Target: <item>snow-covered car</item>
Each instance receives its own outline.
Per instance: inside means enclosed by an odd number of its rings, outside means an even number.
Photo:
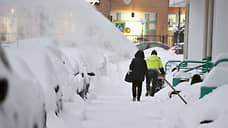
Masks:
[[[2,50],[0,46],[0,128],[46,128],[46,111],[45,104],[43,96],[43,92],[40,85],[35,81],[31,79],[32,80],[26,79],[26,80],[22,78],[14,72],[13,68],[11,68],[10,63],[5,55],[3,50]]]
[[[76,89],[76,93],[83,99],[87,99],[87,94],[88,94],[91,83],[91,79],[95,76],[95,73],[91,71],[89,71],[89,67],[84,60],[82,56],[81,54],[80,56],[80,52],[73,50],[75,49],[69,48],[63,48],[62,51],[65,56],[66,56],[66,61],[67,59],[69,64],[70,63],[73,68],[72,70],[73,72],[72,77],[73,75],[73,79],[75,82],[76,85],[77,83]]]
[[[155,47],[159,47],[164,49],[168,49],[171,48],[167,45],[163,43],[159,42],[149,42],[145,41],[147,42],[141,42],[136,44],[137,48],[140,50],[144,50]]]

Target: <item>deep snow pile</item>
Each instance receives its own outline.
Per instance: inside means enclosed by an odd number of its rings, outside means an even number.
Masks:
[[[227,95],[227,83],[222,83],[220,87],[201,100],[198,99],[199,89],[204,83],[197,84],[190,86],[189,83],[178,84],[177,88],[188,102],[188,105],[184,105],[182,101],[176,96],[168,98],[170,91],[168,86],[155,95],[155,97],[150,99],[148,103],[142,103],[143,106],[153,110],[154,111],[145,111],[134,104],[129,103],[130,95],[130,86],[123,81],[124,74],[128,69],[130,61],[136,50],[135,46],[128,41],[112,24],[93,8],[88,4],[81,0],[69,0],[65,1],[43,0],[37,1],[23,0],[19,1],[15,0],[7,1],[0,1],[0,4],[7,5],[15,8],[19,10],[22,8],[27,12],[34,12],[34,17],[31,13],[31,19],[38,16],[40,11],[50,18],[44,26],[44,34],[47,38],[28,39],[17,42],[19,44],[12,45],[8,48],[5,48],[9,61],[15,74],[21,79],[30,80],[31,85],[40,85],[45,97],[44,99],[48,113],[48,128],[77,127],[82,127],[81,122],[87,119],[86,116],[87,111],[85,106],[90,105],[89,102],[85,102],[75,93],[77,88],[81,86],[81,80],[73,76],[78,72],[95,72],[96,76],[91,79],[91,86],[89,95],[89,99],[96,99],[101,94],[104,96],[112,96],[117,97],[117,101],[107,101],[110,103],[122,108],[126,107],[124,101],[133,108],[126,116],[133,120],[133,116],[135,110],[139,110],[144,113],[147,121],[153,120],[153,122],[161,119],[162,123],[159,127],[180,128],[187,127],[191,128],[196,127],[227,127],[227,103],[224,102]],[[61,14],[65,12],[74,18],[69,20],[65,19],[71,23],[72,31],[68,31],[64,29],[64,24],[56,24],[57,19],[56,14]],[[155,48],[158,52],[158,56],[160,56],[164,65],[169,60],[174,59],[178,59],[182,60],[182,56],[178,56],[160,48]],[[57,108],[56,103],[62,97],[64,101],[63,112],[57,117],[54,113]],[[56,38],[51,26],[60,26],[59,29],[63,31],[62,39]],[[57,96],[53,88],[59,85],[61,89],[61,94]],[[213,120],[212,123],[200,125],[200,122],[206,120]],[[145,51],[146,56],[150,55],[152,48]],[[35,22],[33,28],[40,27],[40,23]],[[103,117],[103,122],[110,122],[109,118]],[[218,76],[208,74],[208,78],[215,78]],[[110,121],[120,126],[119,122],[115,122],[114,118]],[[34,97],[27,96],[32,102]],[[159,113],[159,118],[152,116]],[[118,96],[123,96],[123,99],[118,99]],[[219,76],[221,76],[223,72],[219,71]],[[108,115],[110,111],[106,111],[105,115]],[[2,75],[8,75],[6,72]],[[3,116],[0,116],[2,122]],[[31,104],[36,105],[33,101]],[[38,88],[31,88],[36,90]]]
[[[15,128],[13,127],[22,128],[27,128],[32,127],[35,125],[38,127],[43,127],[46,125],[45,122],[45,107],[43,106],[44,102],[44,93],[41,89],[40,85],[35,80],[31,79],[25,79],[21,78],[21,75],[17,74],[11,70],[7,70],[2,64],[2,61],[0,61],[0,72],[1,88],[2,90],[3,83],[2,85],[2,80],[4,79],[8,82],[7,87],[8,87],[5,100],[3,100],[1,96],[0,109],[0,127],[3,128]],[[3,89],[1,92],[2,93]]]
[[[77,125],[79,126],[81,124],[79,122],[83,116],[84,106],[84,101],[76,94],[76,90],[81,88],[83,83],[81,77],[75,77],[74,73],[80,72],[84,72],[91,71],[90,69],[96,69],[92,71],[96,73],[95,78],[91,78],[89,95],[89,99],[95,98],[101,87],[106,86],[118,85],[124,82],[120,80],[120,76],[118,71],[123,70],[116,66],[118,62],[118,57],[115,59],[109,59],[109,57],[102,54],[95,54],[92,56],[90,56],[82,50],[75,48],[61,47],[57,46],[53,40],[46,38],[39,38],[37,39],[31,39],[18,41],[17,43],[13,43],[8,47],[4,48],[11,67],[13,72],[18,76],[21,76],[17,79],[31,80],[35,83],[38,84],[36,89],[28,88],[23,90],[29,90],[36,96],[33,92],[35,90],[40,91],[37,97],[43,97],[43,102],[37,106],[45,104],[45,108],[48,113],[48,126],[51,127],[58,127],[56,126],[68,127],[65,122],[69,121],[68,123],[70,127]],[[58,118],[55,114],[58,109],[57,103],[60,99],[63,100],[63,111],[60,111]],[[89,62],[90,57],[92,61],[96,57],[96,61],[91,67]],[[60,88],[60,95],[55,92],[55,89],[58,85]],[[100,52],[106,53],[107,55],[111,52],[107,52],[105,49],[99,48]],[[76,118],[73,122],[68,120],[68,116]],[[35,112],[39,110],[39,109],[43,110],[43,107],[32,110]],[[115,58],[115,54],[111,53],[110,55]],[[31,106],[35,104],[35,102],[31,102]],[[117,82],[109,82],[113,80]],[[6,110],[12,111],[12,109],[8,109]],[[12,96],[13,100],[16,98]],[[71,114],[73,110],[75,113]],[[18,93],[13,94],[16,96]],[[17,88],[15,91],[19,91]],[[93,49],[94,51],[98,49]],[[78,109],[73,109],[76,107]]]
[[[228,74],[227,63],[228,62],[224,62],[219,64],[210,71],[206,76],[203,82],[198,83],[190,85],[191,78],[189,82],[185,82],[181,83],[176,86],[176,90],[181,91],[180,94],[189,104],[184,106],[180,107],[181,104],[184,104],[177,95],[173,95],[171,98],[169,97],[172,89],[168,87],[166,87],[156,94],[154,97],[163,102],[168,103],[171,109],[169,113],[177,116],[166,116],[167,120],[169,120],[169,127],[182,128],[180,127],[191,128],[216,127],[221,128],[225,128],[228,126],[227,119],[227,111],[228,113],[226,98],[228,96],[227,92],[228,88],[228,82],[224,74]],[[200,99],[200,90],[202,86],[217,87],[217,88],[207,95]],[[227,58],[227,54],[222,55],[217,57],[214,62],[221,59]],[[210,123],[201,123],[208,121]]]
[[[76,93],[77,89],[82,86],[82,79],[73,75],[79,72],[95,72],[96,76],[91,78],[89,98],[95,98],[100,89],[104,86],[119,85],[123,83],[122,78],[118,71],[121,71],[120,67],[117,63],[124,60],[129,60],[132,54],[136,51],[136,47],[127,40],[112,23],[106,19],[90,5],[82,0],[73,1],[73,0],[64,1],[44,0],[38,1],[22,0],[18,1],[14,0],[9,1],[5,0],[0,2],[0,4],[16,10],[15,17],[25,24],[29,21],[31,21],[29,25],[24,27],[23,36],[18,35],[18,39],[23,39],[9,45],[5,49],[8,58],[14,72],[23,79],[30,79],[39,85],[39,90],[45,94],[38,94],[44,96],[43,100],[48,114],[48,127],[75,127],[76,125],[80,127],[80,121],[83,115],[84,107],[84,102]],[[55,114],[58,109],[57,105],[61,99],[63,102],[63,109],[58,118]],[[59,86],[61,91],[57,94],[54,89]],[[70,24],[71,30],[66,27],[66,21]],[[10,10],[4,8],[2,12],[6,12]],[[68,120],[70,115],[70,118],[74,117],[74,120]],[[57,30],[62,35],[58,37],[59,33],[56,33]],[[47,18],[46,19],[42,19],[41,15]],[[70,14],[70,18],[65,15],[66,14]],[[90,22],[92,18],[94,22]],[[22,15],[25,18],[21,19]]]
[[[51,38],[55,39],[59,44],[78,48],[83,49],[84,54],[88,55],[101,54],[105,55],[107,54],[102,52],[105,50],[113,54],[106,56],[111,56],[118,51],[118,57],[112,57],[112,60],[126,59],[128,57],[136,50],[136,47],[130,43],[123,34],[120,34],[120,31],[107,19],[104,16],[88,3],[83,0],[68,0],[64,1],[58,0],[38,0],[40,1],[32,0],[9,0],[0,1],[1,6],[7,6],[7,9],[3,8],[2,11],[9,11],[8,8],[13,8],[16,10],[14,14],[14,18],[20,19],[24,16],[23,20],[20,22],[32,22],[28,26],[24,26],[16,22],[15,23],[18,27],[18,32],[21,25],[24,27],[22,33],[17,35],[19,39],[22,38],[21,35],[27,36],[28,35],[35,35],[35,37],[45,36]],[[33,28],[33,31],[29,30]],[[98,50],[103,49],[101,51]]]
[[[13,71],[17,74],[23,79],[31,79],[41,85],[41,90],[44,91],[46,103],[46,107],[48,112],[53,112],[56,108],[56,101],[59,97],[56,96],[54,89],[56,86],[60,86],[62,93],[64,93],[63,100],[70,100],[70,99],[74,93],[73,93],[77,87],[78,84],[76,80],[74,80],[73,76],[74,70],[76,73],[78,69],[74,69],[71,65],[70,66],[66,57],[54,43],[50,39],[40,38],[42,39],[37,39],[23,40],[18,42],[19,46],[17,44],[13,45],[9,48],[5,48],[9,61]]]
[[[125,86],[121,87],[116,85],[118,88],[114,86],[108,87],[103,92],[103,94],[96,99],[90,102],[87,108],[86,117],[83,123],[86,128],[95,127],[106,127],[112,124],[111,127],[140,127],[148,127],[148,122],[153,123],[150,127],[163,128],[184,128],[194,128],[213,127],[226,128],[228,125],[226,121],[227,119],[227,103],[224,101],[227,96],[227,84],[222,84],[222,86],[218,88],[211,93],[206,96],[202,99],[199,99],[200,95],[200,87],[205,86],[205,82],[197,83],[190,86],[190,81],[178,84],[176,88],[177,90],[181,91],[180,94],[186,100],[188,104],[186,106],[177,95],[173,95],[169,99],[169,95],[172,90],[169,86],[166,87],[156,94],[154,98],[150,97],[145,97],[144,94],[145,90],[143,90],[142,97],[142,101],[138,103],[130,102],[131,96],[130,91],[131,87],[126,84]],[[149,54],[154,49],[156,49],[160,55],[158,55],[162,58],[167,56],[173,59],[178,59],[175,55],[158,48],[149,49]],[[215,75],[213,72],[213,70],[217,70],[222,67],[216,67],[211,71],[205,79],[210,78],[216,78],[223,74]],[[227,81],[223,79],[220,83]],[[201,124],[202,122],[206,122],[210,122]],[[123,94],[124,90],[125,92],[124,96]],[[145,53],[147,54],[147,50]]]
[[[228,112],[228,108],[227,107],[228,103],[224,101],[226,101],[226,100],[228,88],[227,84],[220,87],[218,88],[211,93],[195,103],[188,106],[183,110],[185,112],[181,113],[180,114],[180,118],[184,119],[184,116],[185,118],[188,114],[188,121],[186,120],[182,120],[183,122],[183,126],[187,128],[194,127],[202,127],[200,128],[207,127],[226,128],[228,125],[227,121],[228,117],[227,116]],[[201,124],[199,123],[206,120],[211,120],[214,122],[206,124]]]
[[[48,110],[53,114],[49,114],[48,119],[48,126],[53,128],[64,127],[73,127],[76,125],[82,128],[81,122],[87,119],[84,115],[96,117],[96,115],[89,115],[85,105],[87,106],[91,103],[83,102],[74,92],[74,88],[78,84],[73,82],[73,75],[74,71],[80,71],[83,66],[83,62],[78,63],[82,57],[79,51],[75,49],[65,47],[60,49],[49,39],[33,39],[19,42],[19,47],[13,45],[9,48],[5,48],[7,54],[13,70],[24,79],[28,78],[32,78],[44,87],[49,95],[48,102],[51,101],[52,107],[55,105],[54,92],[50,90],[58,83],[64,88],[63,92],[65,101],[64,102],[64,110],[60,117],[54,116],[53,109]],[[154,98],[150,97],[148,99],[142,98],[142,107],[153,109],[150,112],[141,110],[142,113],[147,113],[144,120],[151,120],[152,122],[157,122],[156,126],[162,127],[178,128],[187,127],[185,128],[200,127],[214,127],[225,128],[228,124],[226,123],[227,117],[227,103],[225,102],[227,95],[227,84],[223,83],[221,87],[218,88],[211,93],[200,100],[199,99],[200,87],[206,84],[202,83],[191,85],[187,82],[179,84],[176,88],[177,90],[181,90],[181,94],[189,104],[185,105],[175,94],[171,99],[168,96],[171,90],[168,86],[156,94]],[[108,103],[112,102],[118,107],[124,107],[124,102],[129,102],[130,98],[130,87],[121,80],[119,75],[128,67],[129,60],[121,61],[115,63],[111,61],[106,61],[106,70],[111,72],[109,72],[105,75],[98,75],[92,84],[92,89],[90,95],[94,97],[100,94],[94,94],[94,85],[102,91],[102,96],[115,96],[117,99],[122,96],[124,98],[122,99],[110,101]],[[154,48],[158,51],[160,58],[164,58],[167,56],[179,59],[176,55],[162,50],[164,49]],[[214,68],[208,75],[205,80],[208,78],[217,78],[213,72],[220,68],[226,68],[221,65]],[[132,106],[129,112],[138,108],[137,104],[125,103]],[[212,120],[212,123],[204,124],[199,123],[206,120]],[[158,122],[156,121],[161,118],[162,125],[157,125]],[[96,80],[105,80],[99,82],[103,85],[97,85]],[[101,74],[105,74],[104,70],[98,70]],[[145,54],[150,54],[151,50],[145,51]],[[108,106],[110,110],[119,108],[111,108],[115,106]],[[133,120],[132,115],[128,114],[129,118]],[[105,61],[100,58],[101,65]],[[112,121],[118,124],[113,117]],[[109,111],[103,113],[108,115]],[[64,94],[73,94],[68,96]],[[97,109],[95,106],[92,110]],[[160,116],[156,117],[158,113]],[[40,45],[39,42],[43,42]],[[111,83],[110,80],[114,80]]]

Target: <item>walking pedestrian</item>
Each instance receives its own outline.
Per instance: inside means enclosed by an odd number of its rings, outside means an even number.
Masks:
[[[164,69],[160,57],[157,56],[157,52],[158,51],[154,50],[151,52],[151,56],[148,57],[146,61],[148,70],[146,76],[146,94],[145,94],[146,96],[151,95],[149,96],[154,96],[155,91],[157,86],[161,86],[162,85],[158,85],[158,80],[159,70],[162,75],[165,75]],[[152,86],[151,88],[150,84],[152,80]]]
[[[140,101],[140,99],[142,91],[142,82],[144,81],[147,70],[146,60],[145,62],[144,57],[145,59],[144,52],[140,50],[136,52],[135,57],[131,62],[130,66],[130,70],[132,71],[133,80],[132,85],[132,91],[133,101],[136,101],[136,97],[137,97],[137,101]]]

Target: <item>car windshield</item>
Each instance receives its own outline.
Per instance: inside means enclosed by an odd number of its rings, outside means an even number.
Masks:
[[[165,48],[163,49],[167,49],[171,48],[167,45],[163,43],[159,42],[141,42],[137,44],[136,45],[139,50],[145,50],[149,48],[156,47]]]

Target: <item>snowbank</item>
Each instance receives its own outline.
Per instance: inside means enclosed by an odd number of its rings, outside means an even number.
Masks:
[[[1,87],[2,85],[2,80],[6,80],[7,84],[6,85],[8,89],[6,91],[6,97],[0,104],[0,127],[3,128],[11,128],[15,127],[20,128],[26,128],[33,127],[36,125],[38,127],[43,127],[46,125],[45,122],[46,109],[45,106],[45,99],[43,90],[42,90],[40,85],[32,76],[26,79],[24,78],[22,73],[29,75],[30,73],[30,69],[29,71],[25,64],[20,70],[25,71],[19,74],[18,74],[14,70],[14,64],[13,66],[11,62],[10,64],[10,70],[5,66],[3,64],[1,58],[0,65],[0,71]],[[2,92],[4,90],[1,90],[1,94]],[[18,68],[20,68],[19,65]]]
[[[184,120],[182,120],[183,122],[182,127],[190,128],[195,127],[207,127],[226,128],[228,125],[228,124],[226,120],[228,119],[227,114],[228,110],[227,105],[226,98],[228,96],[227,92],[228,90],[228,86],[226,85],[223,86],[215,90],[211,93],[195,103],[186,107],[180,114],[180,118]],[[199,123],[206,120],[210,120],[213,122],[209,123],[201,124]],[[185,120],[183,119],[188,118]]]
[[[223,74],[228,74],[228,62],[226,61],[221,63],[220,63],[215,67],[211,70],[207,76],[204,81],[204,86],[213,87],[218,87],[223,85],[228,84],[228,80],[226,75]],[[220,60],[224,59],[228,59],[228,53],[223,53],[219,54],[217,58],[214,60],[214,64],[215,63]]]
[[[216,87],[221,86],[225,84],[228,84],[228,80],[226,75],[223,74],[228,74],[228,68],[222,67],[214,67],[209,73],[205,79],[203,83],[204,83],[204,86],[211,87]]]
[[[75,92],[73,91],[77,88],[77,84],[73,78],[73,68],[69,65],[68,61],[64,55],[53,42],[53,41],[49,39],[42,38],[40,39],[34,39],[19,41],[19,48],[15,45],[5,49],[9,59],[11,65],[14,72],[24,79],[31,79],[36,82],[42,85],[43,90],[46,98],[45,98],[48,111],[52,111],[52,112],[56,109],[56,105],[57,97],[54,88],[59,85],[64,94],[64,99],[69,100]]]
[[[95,72],[96,76],[91,81],[90,97],[93,98],[99,93],[99,90],[105,86],[115,85],[120,86],[125,83],[121,80],[124,76],[120,73],[123,67],[119,65],[124,61],[129,60],[134,54],[137,49],[133,44],[126,39],[112,23],[105,18],[90,5],[82,0],[69,0],[65,1],[47,0],[36,1],[24,0],[17,1],[15,0],[4,0],[0,2],[1,6],[6,6],[9,8],[2,8],[3,12],[8,12],[8,9],[14,9],[13,17],[21,22],[12,22],[16,26],[15,30],[19,32],[17,36],[17,42],[12,43],[5,48],[10,63],[14,72],[21,78],[25,80],[31,79],[34,83],[38,84],[40,88],[35,89],[44,93],[44,100],[48,114],[48,126],[53,127],[67,125],[62,122],[55,124],[57,120],[62,120],[67,121],[67,113],[70,114],[75,106],[76,110],[73,116],[79,117],[74,122],[68,121],[71,123],[70,127],[77,125],[78,126],[84,111],[84,103],[76,93],[77,88],[80,88],[82,84],[82,79],[74,76],[75,73],[80,72]],[[60,100],[64,100],[63,109],[63,113],[60,113],[60,117],[57,119],[55,113],[58,108],[57,104]],[[56,93],[55,90],[58,85],[60,88],[60,92]],[[19,30],[23,26],[23,31]],[[127,70],[128,65],[126,65],[125,69]]]

